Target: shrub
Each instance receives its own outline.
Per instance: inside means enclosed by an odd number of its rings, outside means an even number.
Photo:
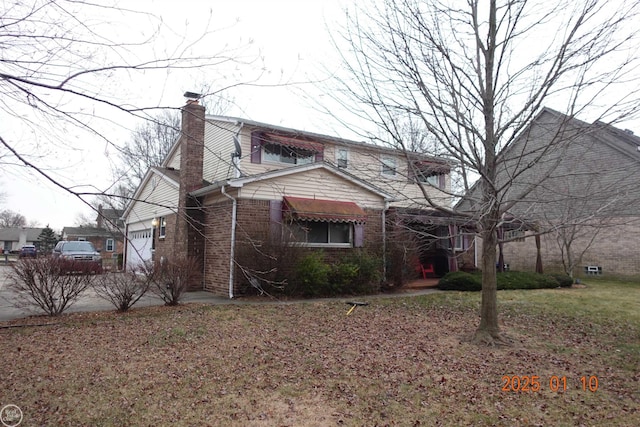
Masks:
[[[570,275],[564,274],[552,274],[551,276],[557,281],[559,286],[562,287],[570,287],[573,285],[574,279],[569,276]]]
[[[350,289],[358,276],[359,266],[349,262],[342,262],[331,265],[329,276],[330,289],[337,293],[344,293]]]
[[[345,258],[344,263],[351,265],[356,267],[356,274],[349,285],[343,289],[343,292],[355,294],[360,294],[373,293],[380,290],[380,281],[382,277],[381,270],[382,260],[378,257],[371,255],[364,251],[358,251]]]
[[[521,272],[511,271],[497,274],[497,290],[532,289],[554,288],[562,286],[556,277],[550,275],[546,275],[530,272]],[[444,290],[478,291],[481,290],[481,273],[451,272],[445,275],[438,283],[438,288]],[[566,285],[566,281],[564,278],[562,283]]]
[[[555,288],[559,286],[557,280],[549,275],[545,275],[532,272],[523,272],[512,271],[508,272],[499,273],[497,279],[497,286],[499,290],[526,289],[532,289]]]
[[[30,307],[39,308],[47,314],[53,316],[61,314],[76,301],[86,290],[90,286],[92,278],[85,269],[85,264],[77,262],[72,270],[80,274],[66,274],[69,269],[69,261],[50,257],[42,257],[40,258],[23,259],[16,262],[10,275],[9,289],[16,291],[16,306],[21,308]]]
[[[128,271],[126,272],[117,272],[105,274],[97,278],[93,284],[93,288],[97,296],[113,304],[118,311],[125,312],[144,296],[150,287],[151,283],[148,277],[143,274],[139,275],[134,271]]]
[[[481,279],[479,275],[460,271],[455,272],[449,272],[438,281],[438,288],[442,290],[476,291],[481,290]]]
[[[324,296],[330,294],[329,276],[331,269],[329,265],[324,262],[324,258],[322,252],[312,252],[301,259],[296,267],[295,277],[300,293],[304,296],[309,297]]]
[[[192,258],[178,257],[174,259],[165,259],[141,267],[141,271],[149,282],[153,284],[155,293],[169,306],[178,305],[184,294],[188,289],[197,274],[199,267],[197,261]]]

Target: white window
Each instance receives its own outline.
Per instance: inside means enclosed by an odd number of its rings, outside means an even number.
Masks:
[[[289,147],[277,144],[264,144],[264,155],[263,159],[266,161],[276,162],[290,164],[304,164],[313,163],[315,159],[315,154],[311,151],[298,148]]]
[[[340,223],[309,221],[296,221],[291,224],[291,232],[295,242],[305,244],[311,246],[341,246],[348,247],[352,246],[352,242],[353,236],[351,223]]]
[[[438,174],[433,174],[426,176],[422,172],[418,171],[417,172],[417,177],[418,181],[422,183],[426,183],[434,187],[439,188],[440,186],[440,175]]]
[[[348,150],[343,148],[339,148],[336,153],[336,163],[339,168],[347,168],[348,166]]]
[[[160,217],[159,220],[159,230],[158,237],[161,238],[165,238],[166,236],[166,218],[164,217]]]
[[[464,240],[465,236],[463,234],[459,234],[455,236],[454,250],[457,251],[462,251],[464,248]]]
[[[503,239],[505,241],[510,241],[521,242],[525,241],[525,234],[524,230],[508,230],[504,232]]]
[[[112,252],[114,251],[115,243],[114,239],[106,239],[106,248],[105,248],[107,252]]]
[[[380,172],[384,175],[389,176],[396,176],[397,170],[397,162],[395,158],[387,157],[381,159],[382,167],[382,171]]]

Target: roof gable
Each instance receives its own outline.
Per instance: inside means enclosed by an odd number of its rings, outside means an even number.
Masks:
[[[270,171],[260,174],[237,178],[218,182],[206,187],[202,188],[191,193],[192,195],[197,197],[205,195],[218,190],[220,187],[227,186],[239,188],[254,182],[264,181],[280,177],[302,174],[309,171],[321,169],[348,181],[373,193],[386,200],[392,200],[392,196],[388,193],[369,183],[349,173],[330,164],[322,162],[317,162],[308,164]]]
[[[129,215],[135,203],[139,201],[139,197],[150,183],[154,176],[166,182],[177,189],[179,188],[179,171],[168,168],[152,167],[147,172],[140,185],[139,185],[124,211],[121,217],[125,218]]]

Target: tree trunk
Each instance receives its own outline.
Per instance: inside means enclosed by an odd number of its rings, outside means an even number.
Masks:
[[[497,236],[494,228],[490,228],[482,232],[482,286],[480,311],[481,319],[479,326],[475,333],[473,340],[474,342],[492,344],[497,340],[501,340],[498,322],[497,307],[497,285],[496,254]]]
[[[543,274],[543,267],[541,253],[541,240],[540,235],[536,234],[535,238],[536,248],[536,273]]]

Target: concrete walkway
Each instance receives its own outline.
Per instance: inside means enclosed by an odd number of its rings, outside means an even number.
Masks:
[[[440,291],[432,287],[420,287],[420,283],[413,282],[401,292],[380,294],[354,297],[328,298],[312,300],[306,299],[280,300],[267,297],[261,298],[245,298],[229,299],[216,296],[209,292],[201,291],[194,291],[186,293],[181,303],[199,303],[215,305],[220,304],[282,304],[305,303],[312,301],[334,301],[345,302],[353,300],[366,301],[378,298],[399,297],[408,297],[432,293]],[[8,275],[11,270],[10,266],[0,265],[0,322],[36,315],[42,315],[42,312],[30,312],[24,309],[15,307],[15,295],[7,287],[9,279]],[[109,302],[97,296],[90,288],[79,300],[69,307],[65,312],[115,311],[114,306]],[[164,305],[163,301],[156,295],[149,293],[136,303],[133,308],[148,306]],[[430,285],[432,283],[423,283]]]

